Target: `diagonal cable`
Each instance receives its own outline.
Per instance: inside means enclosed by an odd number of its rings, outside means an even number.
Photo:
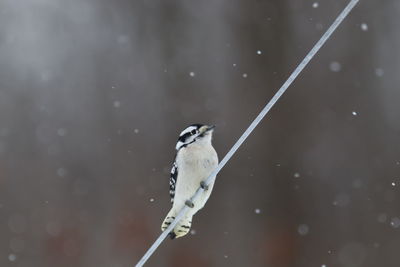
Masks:
[[[351,0],[328,29],[292,73],[286,81],[250,125],[242,135],[225,156],[216,168],[207,179],[204,184],[208,185],[216,180],[216,176],[256,127],[274,105],[302,71],[329,38],[358,2],[360,0]],[[142,267],[176,225],[182,218],[189,208],[188,206],[184,206],[180,211],[173,222],[169,226],[158,238],[148,250],[142,258],[136,265],[136,267]],[[198,189],[191,199],[193,203],[204,190],[201,186]]]

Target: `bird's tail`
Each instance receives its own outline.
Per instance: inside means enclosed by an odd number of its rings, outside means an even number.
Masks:
[[[171,239],[178,238],[186,235],[190,230],[192,222],[192,216],[188,217],[189,216],[185,216],[184,218],[179,221],[173,230],[170,234]],[[165,231],[175,218],[177,214],[172,208],[171,210],[166,217],[163,222],[161,228],[162,231]]]

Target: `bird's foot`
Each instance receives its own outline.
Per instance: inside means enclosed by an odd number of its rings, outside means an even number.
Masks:
[[[200,184],[201,188],[206,191],[209,189],[209,186],[205,184],[207,183],[205,181],[201,181]]]
[[[176,238],[176,234],[173,232],[171,232],[168,234],[171,240],[175,239]]]
[[[191,208],[195,207],[194,206],[193,202],[190,200],[186,200],[185,205]]]

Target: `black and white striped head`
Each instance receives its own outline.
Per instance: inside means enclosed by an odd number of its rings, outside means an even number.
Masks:
[[[176,150],[178,150],[183,147],[185,147],[191,144],[196,143],[211,142],[212,133],[215,126],[211,126],[200,124],[192,124],[182,131],[179,136],[178,141],[176,145]]]

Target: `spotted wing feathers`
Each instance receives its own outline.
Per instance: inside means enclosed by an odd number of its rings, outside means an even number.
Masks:
[[[170,191],[169,191],[171,199],[171,203],[173,203],[175,194],[176,183],[177,181],[178,172],[178,168],[175,160],[174,162],[171,170],[170,177],[170,184],[169,182],[170,187]]]

